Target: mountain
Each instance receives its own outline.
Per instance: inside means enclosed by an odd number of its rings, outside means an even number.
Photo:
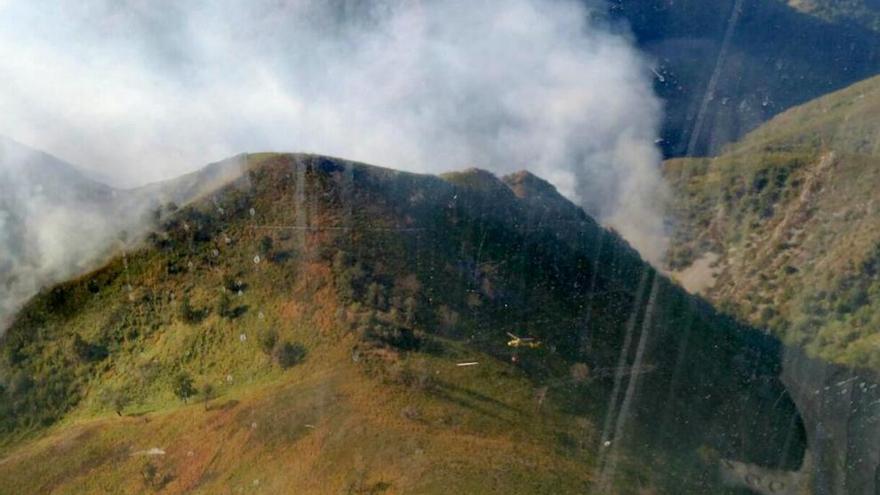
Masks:
[[[199,171],[176,179],[129,190],[116,189],[87,178],[74,166],[46,153],[27,147],[7,138],[0,137],[0,256],[0,333],[6,327],[20,305],[40,290],[97,267],[124,246],[137,241],[150,227],[149,211],[162,203],[172,202],[183,203],[200,196],[227,180],[229,176],[240,172],[241,163],[235,158],[208,166]]]
[[[276,493],[739,493],[757,477],[791,487],[808,482],[809,463],[802,420],[780,381],[783,350],[778,341],[719,314],[652,269],[617,235],[604,229],[543,180],[525,172],[500,179],[480,169],[435,176],[411,174],[315,155],[249,154],[243,172],[213,192],[185,204],[161,205],[152,234],[97,270],[41,292],[23,308],[1,341],[0,486],[9,493],[221,493],[255,489]],[[509,344],[512,335],[531,339],[532,346]]]
[[[631,28],[637,43],[656,63],[655,89],[667,104],[661,144],[666,156],[704,156],[718,154],[726,144],[734,142],[773,116],[789,108],[880,73],[880,32],[850,20],[860,19],[867,8],[876,16],[877,6],[868,0],[836,1],[802,0],[798,10],[778,0],[610,0],[612,17],[626,22]],[[828,9],[808,9],[807,3],[827,6],[839,14],[824,19],[812,14]]]
[[[802,12],[810,14],[830,22],[862,26],[880,32],[880,3],[875,0],[787,0],[790,6]]]
[[[802,346],[826,360],[880,369],[880,356],[876,351],[875,318],[879,313],[873,295],[880,287],[875,267],[880,251],[880,210],[875,193],[880,185],[880,122],[875,118],[880,107],[880,78],[872,78],[779,115],[715,158],[674,159],[666,162],[666,175],[678,195],[673,211],[677,223],[670,252],[671,268],[695,267],[712,276],[704,278],[704,287],[693,287],[754,325],[771,328],[790,343]]]
[[[113,208],[116,192],[112,188],[93,181],[80,174],[76,168],[50,155],[33,150],[6,138],[0,138],[0,281],[0,325],[8,321],[19,304],[32,295],[43,284],[57,282],[88,266],[85,255],[109,244],[103,219]],[[78,242],[68,242],[74,231],[78,233]]]
[[[823,474],[818,479],[817,493],[874,493],[880,483],[876,477],[880,464],[880,434],[873,422],[880,410],[878,335],[876,329],[880,320],[880,207],[876,191],[880,188],[880,78],[874,77],[782,113],[712,158],[685,158],[666,161],[665,173],[676,198],[672,207],[674,230],[668,263],[681,283],[741,320],[774,333],[790,345],[782,373],[788,389],[805,418],[810,445],[825,444],[815,460]]]

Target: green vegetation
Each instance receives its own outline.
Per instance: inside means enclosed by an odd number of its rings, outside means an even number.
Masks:
[[[276,345],[272,352],[274,360],[281,368],[286,369],[301,363],[305,359],[306,351],[304,345],[286,342],[276,344]]]
[[[206,382],[199,387],[199,392],[202,398],[204,404],[204,408],[207,412],[210,401],[217,397],[217,390],[215,386],[210,382]]]
[[[99,270],[41,293],[26,306],[1,342],[0,485],[16,493],[66,492],[205,493],[259,487],[269,492],[538,493],[608,492],[731,493],[718,478],[717,455],[793,469],[803,455],[803,439],[779,380],[779,348],[773,340],[714,313],[646,266],[623,240],[600,227],[538,179],[521,174],[502,180],[477,170],[440,178],[401,173],[304,154],[252,156],[244,177],[199,201],[157,214],[157,230],[140,249],[120,256]],[[516,350],[506,346],[508,331],[542,340],[541,349]],[[608,446],[600,441],[606,420],[622,434]],[[639,389],[633,401],[614,390]],[[790,458],[779,461],[781,445],[790,446]],[[640,341],[642,362],[631,362]],[[611,486],[596,486],[604,472]]]
[[[880,5],[871,0],[788,0],[788,4],[800,11],[810,14],[827,21],[852,25],[858,25],[876,31],[880,31]]]
[[[192,306],[189,296],[185,296],[180,305],[180,317],[185,323],[192,324],[200,323],[203,319],[207,317],[209,310],[205,309],[197,309]],[[225,307],[221,302],[221,309],[220,314],[224,315],[229,312],[228,307]]]
[[[99,400],[103,406],[110,409],[115,412],[118,416],[122,416],[124,410],[133,400],[129,392],[123,388],[106,388],[100,393]]]
[[[708,253],[719,255],[715,263],[716,283],[705,295],[740,318],[761,327],[769,328],[790,343],[805,347],[810,353],[831,361],[880,369],[876,315],[880,313],[878,301],[877,249],[880,244],[880,210],[876,203],[876,192],[880,186],[880,122],[875,118],[880,110],[880,78],[873,78],[783,113],[734,144],[718,157],[668,160],[665,171],[677,198],[671,209],[676,222],[668,263],[673,270],[681,270]]]
[[[189,398],[195,394],[196,390],[194,386],[192,377],[184,372],[180,372],[173,378],[172,385],[172,390],[175,396],[182,400],[184,403],[188,403]]]

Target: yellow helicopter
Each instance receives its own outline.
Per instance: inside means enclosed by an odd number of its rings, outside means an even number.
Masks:
[[[535,349],[539,348],[543,345],[541,342],[529,337],[525,338],[519,337],[507,331],[507,335],[512,339],[507,342],[508,347],[518,348],[522,348],[520,347]]]

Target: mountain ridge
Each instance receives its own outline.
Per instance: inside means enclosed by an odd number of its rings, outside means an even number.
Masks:
[[[805,451],[793,404],[780,394],[780,347],[775,341],[724,318],[692,300],[643,262],[623,240],[585,216],[571,223],[572,204],[557,214],[536,212],[500,178],[474,171],[437,177],[398,172],[316,155],[251,155],[243,175],[193,204],[162,208],[147,243],[93,273],[36,296],[3,339],[5,444],[0,479],[21,491],[62,490],[89,492],[113,485],[138,494],[160,486],[170,493],[240,487],[255,480],[272,489],[442,492],[447,490],[578,493],[611,489],[630,493],[647,487],[665,493],[736,493],[716,475],[721,457],[791,470],[799,467]],[[219,396],[197,395],[204,404],[184,405],[171,394],[178,373],[188,373],[196,384],[211,383]],[[539,339],[543,345],[533,350],[508,347],[508,332]],[[118,408],[102,398],[121,391],[136,398]],[[96,422],[103,426],[78,438],[72,425]],[[324,468],[296,477],[287,472],[307,473],[303,459],[318,459]],[[218,447],[228,437],[244,460]],[[259,459],[284,459],[289,469],[274,468]],[[52,452],[63,452],[52,464],[38,461]],[[206,445],[195,445],[192,431],[208,440]],[[542,195],[552,190],[535,180]],[[84,461],[92,475],[81,478]],[[143,455],[155,448],[167,454]]]
[[[50,154],[30,148],[11,139],[0,137],[0,219],[4,235],[0,239],[0,273],[4,282],[0,287],[0,334],[4,331],[18,308],[39,290],[99,266],[122,247],[135,244],[147,233],[149,210],[163,203],[186,203],[211,192],[239,173],[242,165],[241,156],[232,157],[206,166],[197,171],[175,178],[129,189],[114,188],[90,178],[77,167]]]

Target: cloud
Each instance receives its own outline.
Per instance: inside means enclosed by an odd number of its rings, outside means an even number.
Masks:
[[[593,20],[584,3],[570,0],[383,0],[368,2],[345,0],[272,0],[201,2],[87,0],[78,3],[13,1],[0,3],[0,115],[0,133],[80,164],[94,175],[115,184],[132,185],[172,177],[223,157],[246,151],[282,150],[324,153],[406,170],[432,172],[475,166],[503,173],[527,168],[553,182],[562,192],[617,229],[649,259],[657,261],[666,247],[659,204],[665,193],[654,142],[662,109],[651,88],[649,64],[626,39]]]

